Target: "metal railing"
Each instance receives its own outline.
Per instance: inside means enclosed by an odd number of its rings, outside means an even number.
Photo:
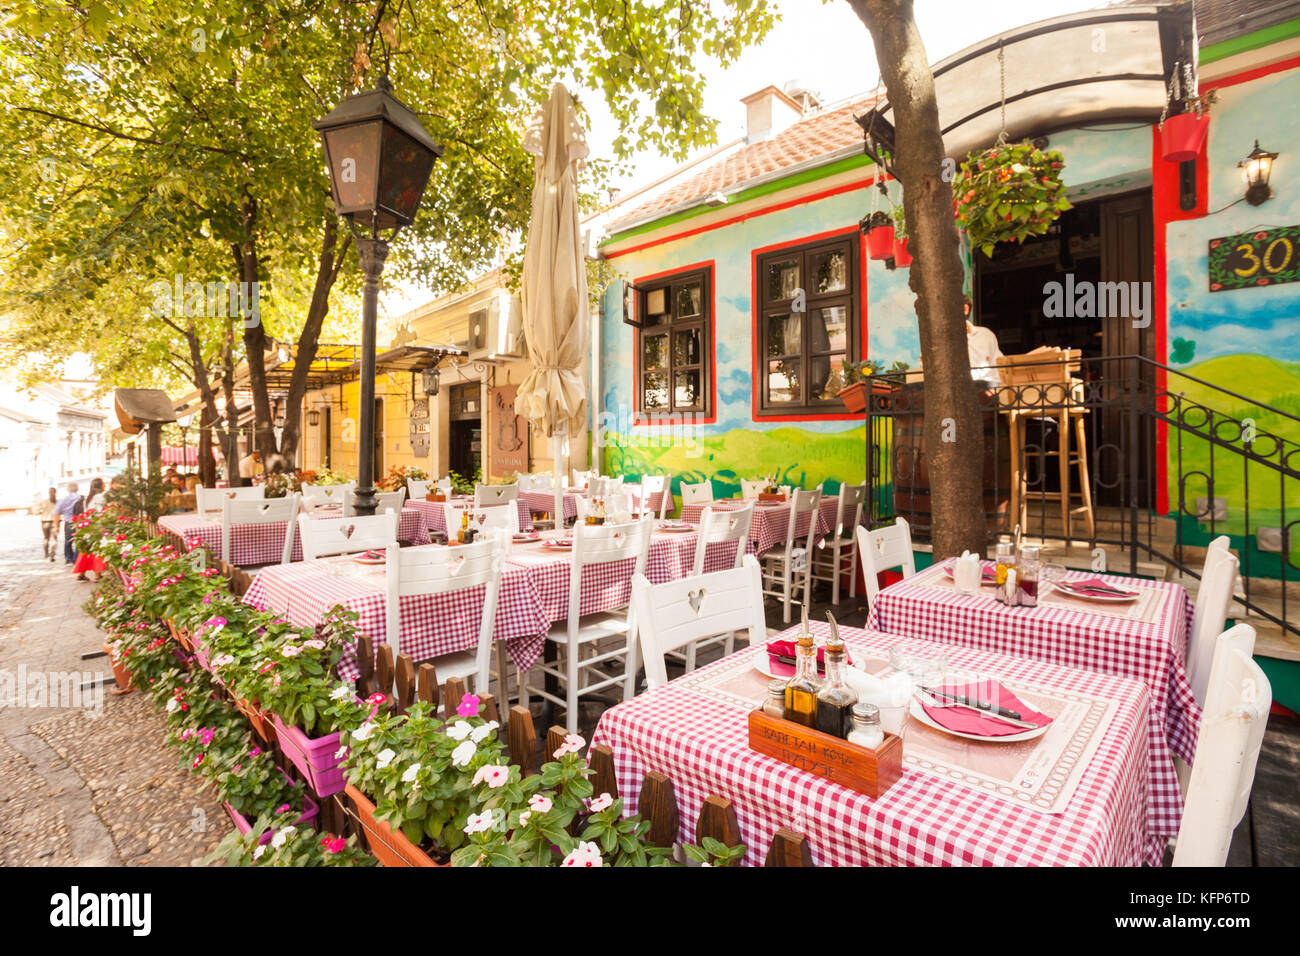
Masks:
[[[1300,636],[1300,615],[1293,610],[1300,598],[1289,593],[1300,584],[1300,536],[1300,416],[1139,356],[1083,358],[1069,364],[1067,376],[1059,358],[1001,368],[1005,385],[972,384],[971,401],[979,404],[984,435],[983,499],[990,542],[1020,524],[1024,535],[1089,548],[1117,548],[1127,553],[1129,573],[1137,574],[1140,560],[1152,559],[1199,578],[1204,547],[1218,534],[1227,534],[1240,557],[1243,593],[1236,598],[1253,612]],[[926,465],[924,386],[895,373],[868,377],[867,444],[871,527],[906,517],[915,540],[928,541],[932,529],[928,470]],[[1069,437],[1069,459],[1063,475],[1059,456],[1063,431]],[[1067,492],[1065,517],[1060,497],[1063,482]],[[1093,521],[1089,524],[1086,506],[1090,498]],[[1073,460],[1083,445],[1082,465]]]

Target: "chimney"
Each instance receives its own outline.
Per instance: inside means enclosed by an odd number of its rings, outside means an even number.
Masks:
[[[800,103],[775,86],[770,85],[742,99],[742,103],[746,106],[746,139],[750,144],[772,138],[800,119],[803,114],[803,108]]]

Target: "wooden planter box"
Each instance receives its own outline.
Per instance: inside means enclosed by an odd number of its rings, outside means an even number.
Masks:
[[[189,653],[194,653],[194,646],[190,639],[188,632],[181,628],[178,628],[171,619],[165,619],[165,623],[172,637]]]
[[[275,732],[271,723],[258,707],[256,702],[251,703],[235,696],[231,693],[231,697],[240,713],[245,716],[254,732],[263,743],[272,744],[276,742]]]
[[[400,831],[394,831],[386,824],[374,819],[375,804],[349,783],[344,790],[355,806],[371,853],[386,867],[437,867],[451,865],[438,863],[414,844]]]

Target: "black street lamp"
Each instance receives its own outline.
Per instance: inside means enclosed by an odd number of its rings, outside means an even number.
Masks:
[[[1247,187],[1245,198],[1250,205],[1258,206],[1273,196],[1269,183],[1273,162],[1279,154],[1261,149],[1257,139],[1253,148],[1246,158],[1237,164],[1242,170]]]
[[[435,144],[413,111],[392,95],[392,87],[386,74],[378,79],[375,89],[353,95],[312,125],[321,134],[336,212],[346,218],[357,245],[363,276],[363,321],[360,364],[360,427],[357,482],[353,508],[358,515],[373,515],[377,502],[374,484],[375,374],[376,329],[379,283],[391,239],[401,227],[413,221],[429,177],[442,148]],[[383,230],[391,230],[387,240],[379,237]]]

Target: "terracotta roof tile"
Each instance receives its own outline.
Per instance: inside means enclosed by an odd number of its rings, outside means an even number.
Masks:
[[[818,112],[801,119],[774,137],[744,146],[695,176],[680,183],[610,224],[608,228],[612,235],[626,224],[708,196],[717,191],[729,191],[760,176],[781,170],[862,142],[862,129],[853,118],[865,111],[872,98],[864,97],[843,106]]]

